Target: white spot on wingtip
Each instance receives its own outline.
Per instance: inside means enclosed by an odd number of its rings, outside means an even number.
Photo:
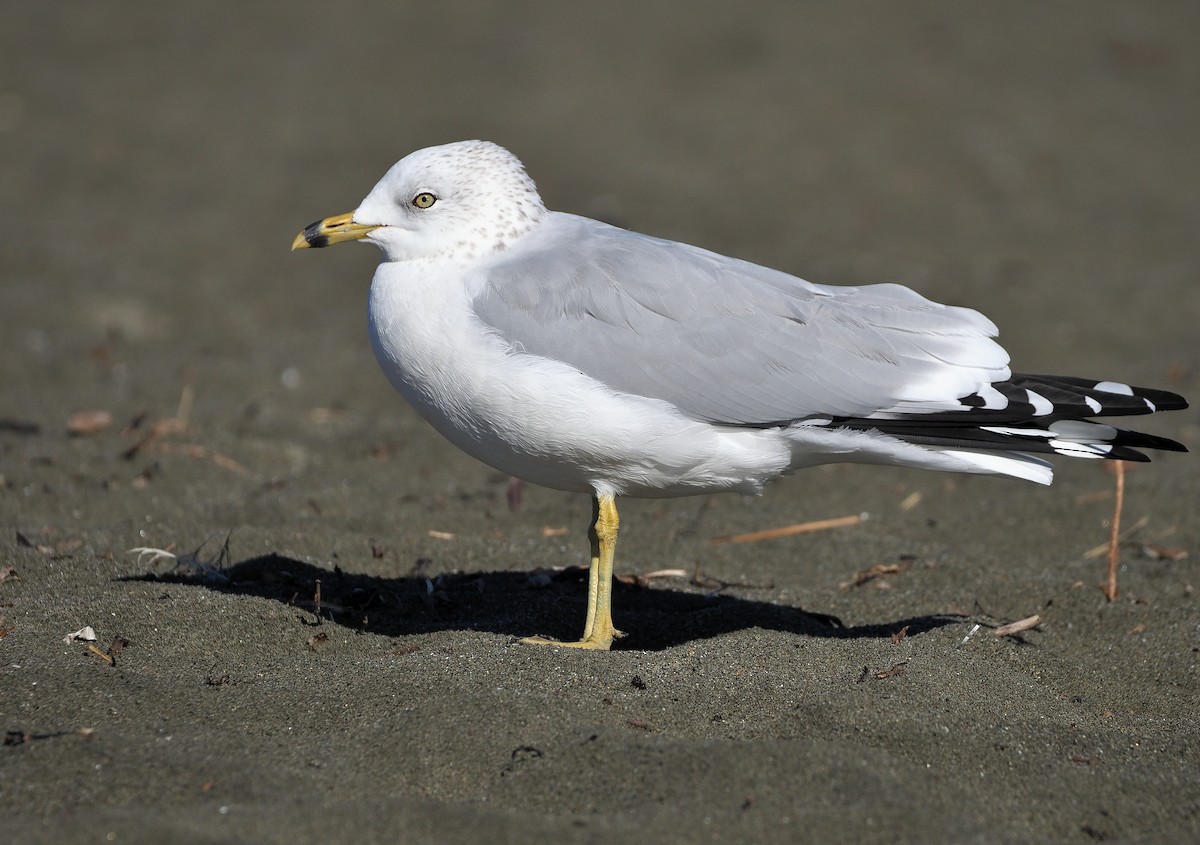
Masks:
[[[1094,389],[1099,391],[1129,396],[1134,396],[1132,388],[1126,384],[1108,381],[1103,381],[1096,384]]]
[[[1008,398],[993,386],[988,385],[977,391],[977,395],[984,400],[983,408],[989,410],[1003,410],[1008,406],[1009,402]]]
[[[1029,402],[1033,407],[1033,414],[1036,416],[1042,416],[1050,414],[1054,412],[1054,406],[1052,402],[1036,392],[1028,389],[1025,391]]]

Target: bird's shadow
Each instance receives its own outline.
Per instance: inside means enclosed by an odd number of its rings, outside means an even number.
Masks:
[[[188,556],[178,558],[172,570],[125,577],[120,580],[190,584],[232,594],[259,596],[296,607],[307,621],[328,620],[351,628],[391,636],[410,635],[449,630],[479,630],[518,637],[536,634],[566,640],[577,638],[585,612],[587,571],[579,566],[551,572],[508,571],[428,574],[418,570],[401,577],[384,577],[347,572],[336,566],[331,570],[280,555],[268,554],[223,567]],[[939,614],[847,627],[833,616],[712,591],[669,589],[626,578],[614,582],[614,622],[628,634],[616,648],[654,651],[753,627],[827,638],[884,638],[903,628],[912,635],[965,621],[963,616]]]

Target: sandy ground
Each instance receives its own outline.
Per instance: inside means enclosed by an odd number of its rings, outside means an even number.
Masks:
[[[16,571],[0,584],[0,825],[8,842],[206,842],[1190,841],[1200,836],[1199,479],[1195,455],[1168,455],[1129,474],[1125,523],[1146,522],[1124,547],[1120,600],[1107,604],[1099,591],[1113,477],[1094,462],[1061,462],[1056,486],[853,467],[814,470],[753,500],[733,496],[625,503],[614,613],[629,636],[610,654],[567,653],[516,644],[520,634],[577,635],[582,621],[587,499],[530,487],[510,506],[507,479],[445,445],[387,387],[369,351],[362,313],[375,252],[361,247],[289,255],[290,238],[312,219],[351,209],[392,162],[414,148],[460,138],[489,137],[521,154],[549,204],[833,282],[902,281],[937,299],[979,308],[997,321],[1018,368],[1120,379],[1200,395],[1200,170],[1200,14],[1191,2],[1012,8],[1009,4],[727,5],[290,3],[5,3],[0,31],[0,337],[0,572]],[[712,545],[711,537],[864,512],[863,525],[749,545]],[[1147,429],[1200,446],[1197,413],[1145,420]],[[72,411],[108,411],[113,422],[90,434],[67,434]],[[114,665],[64,636],[90,624],[102,653],[121,638]],[[1043,625],[1014,639],[992,636],[993,626],[1038,613]],[[174,548],[181,562],[140,560],[131,547]],[[895,571],[853,587],[854,575],[879,564]],[[1184,560],[1147,556],[1145,544],[1192,553]],[[802,612],[840,616],[840,630]],[[681,568],[689,577],[631,577]]]

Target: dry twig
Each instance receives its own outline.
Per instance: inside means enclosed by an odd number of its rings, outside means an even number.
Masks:
[[[1188,549],[1169,547],[1148,543],[1144,543],[1141,547],[1142,554],[1146,557],[1156,560],[1165,560],[1176,561],[1186,559],[1189,555]]]
[[[615,576],[616,580],[627,585],[634,585],[644,588],[648,588],[654,580],[664,578],[687,578],[690,574],[685,570],[675,568],[658,570],[643,574],[636,573],[620,574]]]
[[[86,410],[84,411],[76,411],[69,415],[66,425],[67,431],[71,436],[86,436],[98,434],[112,424],[112,414],[105,410]]]
[[[111,666],[115,665],[115,657],[102,651],[92,643],[87,643],[86,648]]]
[[[1010,623],[998,627],[993,630],[993,634],[998,637],[1013,636],[1036,627],[1041,624],[1040,616],[1035,614],[1026,618]]]
[[[714,544],[741,543],[754,542],[861,524],[865,520],[865,515],[859,514],[843,517],[826,519],[797,524],[738,535],[724,535],[712,538],[710,542]]]
[[[1114,514],[1112,518],[1108,552],[1107,578],[1103,590],[1108,602],[1114,601],[1118,596],[1117,577],[1120,560],[1120,520],[1123,507],[1125,466],[1123,461],[1117,460],[1114,465],[1115,475],[1115,491]]]
[[[889,668],[885,670],[880,670],[872,673],[872,677],[878,680],[890,678],[903,673],[907,660],[894,664]]]
[[[908,571],[913,566],[913,558],[902,558],[899,562],[892,564],[877,564],[866,570],[856,572],[849,581],[841,582],[839,588],[844,589],[861,586],[883,575],[896,574]]]

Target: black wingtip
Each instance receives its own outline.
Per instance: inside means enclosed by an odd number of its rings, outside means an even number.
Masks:
[[[1165,390],[1135,386],[1131,386],[1134,395],[1152,403],[1155,411],[1181,410],[1189,408],[1189,402],[1181,395]]]
[[[1065,418],[1080,418],[1145,414],[1189,408],[1189,402],[1182,396],[1171,391],[1079,377],[1016,373],[1006,384],[1013,387],[1028,388],[1044,394],[1056,407],[1056,414]],[[1083,403],[1093,406],[1085,411]],[[1004,385],[993,385],[1003,390]],[[1098,411],[1092,403],[1100,405]]]

